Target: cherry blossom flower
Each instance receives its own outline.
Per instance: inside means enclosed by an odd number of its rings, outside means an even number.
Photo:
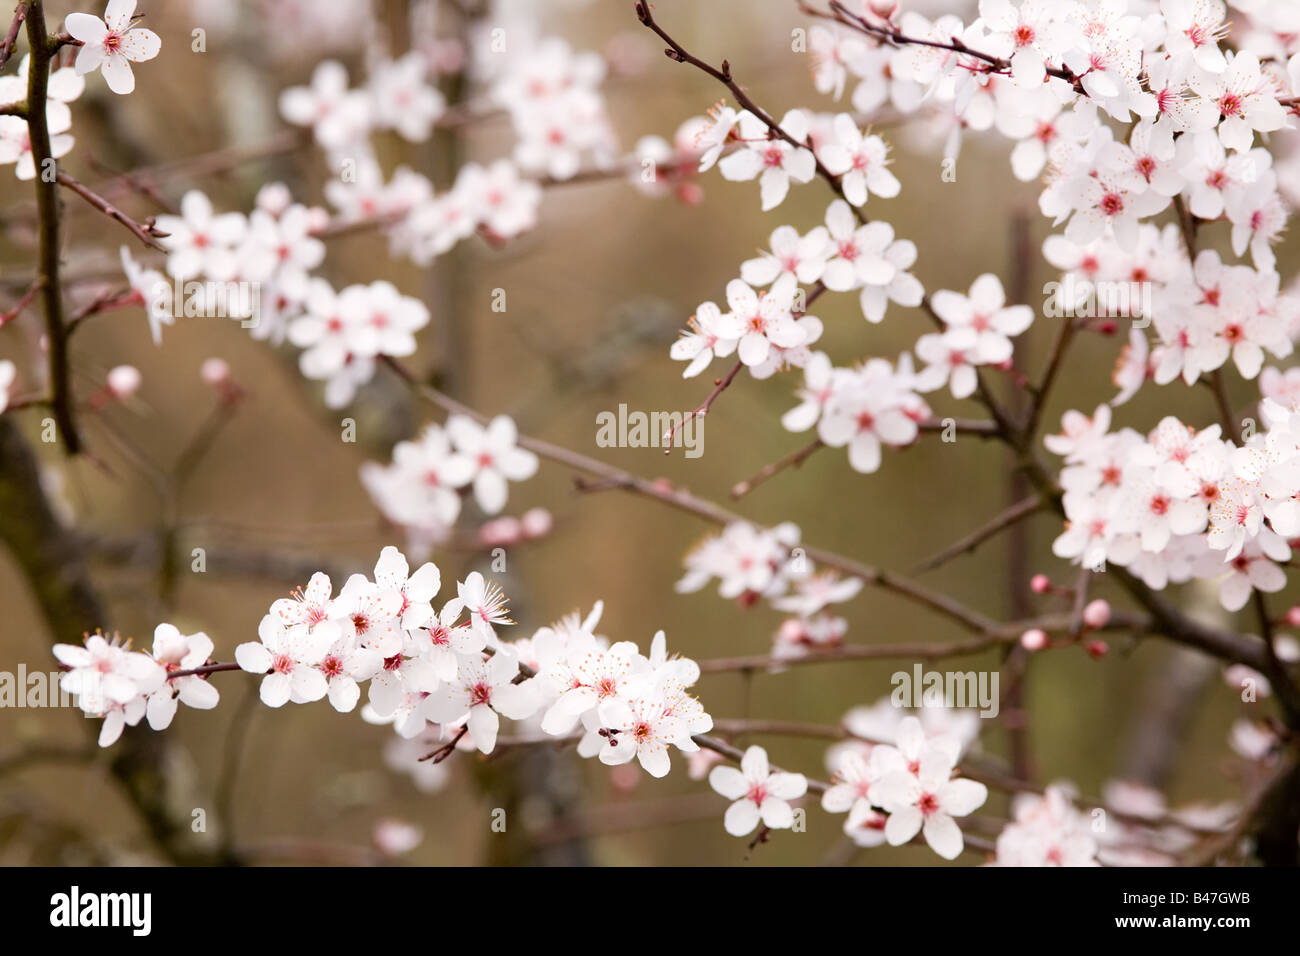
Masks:
[[[533,687],[528,683],[513,683],[519,672],[519,659],[508,650],[501,650],[485,660],[479,654],[459,661],[457,679],[443,685],[426,700],[425,709],[429,718],[445,725],[465,722],[478,750],[488,754],[494,750],[499,727],[499,714],[515,720],[522,720],[532,715],[538,707]]]
[[[746,111],[740,114],[738,122],[739,135],[744,147],[720,160],[718,167],[724,178],[731,181],[759,179],[762,210],[767,211],[779,206],[788,193],[791,180],[801,183],[810,182],[814,176],[816,163],[813,153],[807,148],[793,146],[781,138],[769,138],[769,128],[757,117]],[[797,142],[805,142],[809,131],[808,118],[801,110],[791,110],[782,117],[779,126]]]
[[[471,480],[476,501],[486,514],[498,514],[508,501],[508,481],[525,481],[536,473],[538,466],[537,455],[517,446],[517,432],[513,420],[506,416],[498,416],[484,426],[463,415],[452,415],[446,423],[447,433],[458,453],[470,463],[473,476]]]
[[[168,250],[167,271],[174,278],[188,280],[204,276],[220,281],[232,278],[236,274],[239,262],[236,250],[245,237],[248,226],[246,218],[240,213],[215,214],[210,199],[199,190],[190,190],[180,199],[181,216],[165,215],[157,217],[157,227],[169,235],[158,241]]]
[[[880,777],[869,789],[869,801],[889,814],[885,829],[886,840],[892,847],[907,843],[921,831],[929,847],[946,860],[956,859],[965,845],[962,834],[954,818],[968,815],[985,803],[988,793],[984,784],[952,776],[956,758],[950,747],[927,740],[918,719],[908,716],[899,725],[896,748],[878,747],[872,753],[872,760],[882,771]]]
[[[899,195],[901,186],[897,179],[887,168],[887,148],[880,136],[863,134],[849,114],[840,113],[833,122],[834,141],[821,146],[819,151],[823,164],[833,174],[840,176],[840,185],[848,202],[855,206],[863,206],[871,193],[887,199]]]
[[[946,290],[939,290],[933,293],[931,300],[935,312],[950,329],[970,328],[976,335],[974,352],[981,364],[996,364],[1010,357],[1012,350],[1010,338],[1027,330],[1033,320],[1032,310],[1025,305],[1006,306],[1003,286],[995,274],[986,273],[975,280],[966,296]]]
[[[137,0],[109,0],[103,19],[84,13],[69,14],[64,21],[64,28],[72,37],[82,43],[75,62],[75,70],[79,77],[100,68],[110,89],[116,94],[130,94],[136,85],[130,63],[147,61],[157,56],[161,47],[161,40],[153,31],[132,23]]]
[[[169,726],[178,708],[178,701],[196,709],[213,709],[219,702],[219,691],[208,679],[198,674],[168,679],[164,686],[148,696],[146,714],[150,727],[156,730],[162,730]],[[213,644],[210,638],[202,632],[183,636],[174,625],[164,623],[157,626],[154,633],[152,657],[169,674],[178,671],[195,669],[205,664],[212,656]]]
[[[1250,149],[1254,131],[1269,132],[1282,128],[1286,121],[1286,110],[1278,103],[1273,87],[1262,75],[1258,58],[1249,50],[1226,54],[1226,68],[1220,72],[1193,71],[1189,79],[1190,86],[1200,96],[1216,104],[1223,118],[1218,125],[1219,137],[1225,147],[1242,153]]]
[[[771,771],[765,749],[752,745],[745,752],[739,769],[727,766],[714,767],[709,776],[709,784],[716,792],[733,801],[724,815],[724,828],[732,836],[745,836],[761,824],[770,829],[789,829],[794,824],[794,813],[788,801],[799,798],[807,792],[807,780],[802,774]]]
[[[260,699],[269,707],[281,707],[287,702],[306,703],[324,698],[329,690],[327,679],[318,666],[342,635],[341,629],[333,621],[323,621],[310,628],[305,624],[286,626],[277,614],[266,614],[258,627],[259,642],[242,642],[236,649],[236,662],[247,672],[264,675],[259,691]]]
[[[103,715],[113,706],[121,707],[139,700],[139,717],[144,715],[144,698],[162,686],[167,671],[147,655],[129,649],[118,640],[96,633],[86,637],[84,645],[56,644],[53,648],[54,656],[69,670],[60,677],[60,687],[64,692],[78,696],[78,706],[88,715]]]

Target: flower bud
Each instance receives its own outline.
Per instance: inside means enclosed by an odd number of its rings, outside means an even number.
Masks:
[[[1047,646],[1048,640],[1046,633],[1041,629],[1034,628],[1026,631],[1021,635],[1020,642],[1022,647],[1031,652],[1041,650]]]
[[[141,372],[133,366],[127,365],[121,365],[115,367],[108,372],[105,380],[107,389],[112,396],[120,401],[128,398],[138,390],[142,380]]]
[[[1110,621],[1111,610],[1107,601],[1098,599],[1087,604],[1082,613],[1083,622],[1088,628],[1093,629],[1104,627]]]

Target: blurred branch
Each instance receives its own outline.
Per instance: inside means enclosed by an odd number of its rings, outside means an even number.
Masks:
[[[47,35],[42,0],[29,0],[26,21],[30,53],[26,120],[33,163],[36,171],[35,184],[39,223],[39,277],[45,319],[52,412],[67,454],[71,456],[79,454],[82,445],[73,410],[74,403],[69,378],[69,361],[60,282],[60,213],[56,182],[46,175],[54,163],[47,120],[47,92],[51,61],[55,49]]]

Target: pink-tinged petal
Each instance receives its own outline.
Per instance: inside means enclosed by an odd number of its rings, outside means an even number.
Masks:
[[[104,21],[92,15],[84,13],[72,13],[65,18],[64,29],[74,38],[88,45],[99,45],[108,32],[108,28]],[[102,45],[100,49],[102,55]]]
[[[469,732],[477,748],[483,753],[491,753],[494,749],[499,727],[499,718],[496,712],[489,707],[482,705],[477,705],[470,709],[468,722]]]
[[[274,673],[265,677],[261,683],[259,690],[259,696],[263,703],[272,708],[279,708],[289,701],[290,693],[290,681],[286,674]]]
[[[98,739],[98,744],[101,748],[111,746],[120,736],[125,725],[125,717],[121,710],[114,710],[104,718]]]
[[[804,795],[809,791],[809,783],[804,774],[795,774],[779,773],[767,778],[767,792],[781,800],[793,800]]]
[[[643,748],[638,749],[637,757],[642,768],[655,778],[662,778],[670,772],[671,762],[667,749],[662,747],[650,748]]]
[[[109,0],[105,10],[104,21],[110,29],[119,32],[127,30],[137,5],[137,0]]]
[[[138,27],[129,31],[124,37],[120,48],[122,53],[132,62],[142,62],[152,59],[158,55],[161,47],[161,41],[157,34],[146,28]]]
[[[737,837],[744,836],[750,833],[757,827],[760,820],[760,812],[758,807],[752,800],[744,799],[730,805],[724,815],[724,827],[727,833]]]
[[[983,784],[972,780],[958,779],[952,781],[942,788],[939,793],[940,808],[946,813],[954,817],[965,816],[973,812],[986,802],[988,794],[987,787]]]
[[[964,844],[962,833],[952,817],[942,813],[936,813],[926,819],[924,825],[924,835],[927,843],[938,855],[947,860],[952,860],[961,854]]]
[[[103,46],[87,43],[78,52],[74,65],[75,73],[79,76],[83,76],[99,68],[105,57]]]
[[[328,692],[328,683],[322,672],[310,667],[295,667],[290,677],[290,687],[293,698],[297,702],[312,702],[324,698]]]
[[[890,814],[885,827],[885,834],[887,842],[892,846],[898,846],[909,842],[922,827],[922,814],[916,807],[904,807]]]
[[[742,149],[723,158],[718,164],[718,168],[724,179],[731,181],[748,181],[758,176],[763,167],[763,162],[759,153],[751,149]]]
[[[760,185],[761,207],[762,211],[768,211],[781,204],[788,193],[789,187],[789,176],[783,169],[768,167],[760,177]]]
[[[120,54],[111,54],[106,56],[101,66],[101,71],[111,91],[120,95],[130,94],[135,88],[135,82],[129,59]]]
[[[55,644],[52,649],[55,657],[62,663],[70,667],[85,667],[92,663],[93,657],[84,647],[68,644]]]
[[[749,786],[745,776],[741,771],[733,767],[725,766],[717,766],[711,770],[708,778],[710,786],[722,796],[732,800],[739,800],[747,791]]]
[[[748,748],[743,755],[741,763],[741,769],[745,777],[751,781],[761,781],[769,775],[770,769],[768,758],[764,748],[755,745]]]
[[[169,691],[151,695],[148,701],[146,709],[146,716],[150,727],[156,731],[164,730],[169,726],[173,719],[177,710],[177,701]]]
[[[536,712],[539,704],[532,681],[528,681],[521,684],[510,684],[494,689],[492,705],[499,713],[513,720],[525,720]]]
[[[270,670],[273,662],[272,654],[262,643],[248,642],[238,645],[235,653],[236,661],[242,670],[252,673],[265,673]]]
[[[330,681],[328,696],[331,704],[339,713],[348,713],[354,709],[359,700],[360,690],[355,680],[347,678],[336,678]]]
[[[196,677],[182,678],[178,681],[180,701],[190,708],[203,710],[215,708],[219,702],[220,697],[218,689],[208,680]]]
[[[774,829],[788,829],[793,825],[794,819],[793,810],[784,799],[769,797],[764,799],[759,809],[762,820],[767,827]]]
[[[741,339],[738,348],[738,356],[741,362],[747,366],[757,366],[766,360],[770,352],[771,344],[765,335],[755,332],[746,333]]]

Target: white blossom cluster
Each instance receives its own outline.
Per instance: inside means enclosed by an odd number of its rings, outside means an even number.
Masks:
[[[799,546],[800,530],[790,521],[769,529],[759,528],[746,522],[733,522],[719,534],[706,539],[685,557],[686,574],[674,586],[679,593],[697,592],[717,578],[719,595],[748,607],[765,598],[775,610],[792,615],[777,629],[771,654],[777,661],[807,656],[810,652],[839,645],[847,631],[847,622],[829,611],[831,605],[853,599],[863,587],[861,578],[841,576],[835,571],[818,572]]]
[[[848,813],[843,830],[858,846],[901,845],[921,835],[931,849],[945,859],[954,859],[964,848],[963,834],[955,821],[977,810],[988,799],[985,785],[961,777],[956,765],[974,740],[979,720],[970,711],[952,711],[939,707],[926,707],[917,715],[910,715],[885,698],[872,707],[857,708],[845,716],[844,727],[853,736],[828,752],[827,763],[833,774],[832,785],[822,796],[822,808],[830,813]]]
[[[662,777],[670,770],[670,747],[689,754],[700,750],[691,737],[712,729],[712,719],[687,691],[699,678],[699,666],[689,659],[669,655],[663,631],[654,635],[647,657],[631,641],[612,643],[595,633],[603,605],[581,620],[575,615],[513,643],[498,638],[496,627],[512,625],[503,591],[476,571],[457,583],[456,596],[434,608],[442,583],[439,568],[429,561],[412,572],[405,556],[392,546],[384,548],[371,576],[353,574],[336,594],[329,576],[320,571],[290,597],[275,601],[258,626],[258,640],[238,644],[234,657],[240,669],[261,676],[259,697],[269,708],[327,699],[339,713],[356,709],[366,684],[365,719],[393,725],[401,738],[471,745],[484,754],[495,750],[501,716],[520,722],[539,714],[541,731],[559,737],[578,735],[578,753],[613,766],[636,760],[651,776]],[[169,623],[157,628],[152,654],[141,653],[96,634],[83,646],[57,644],[53,652],[67,670],[60,683],[86,713],[105,718],[99,744],[106,747],[144,716],[155,730],[169,726],[179,701],[196,708],[213,708],[219,699],[206,674],[187,673],[210,662],[213,644],[205,634],[183,636]]]
[[[151,652],[135,651],[114,636],[88,635],[83,646],[56,643],[52,652],[66,671],[59,680],[62,691],[76,696],[78,706],[86,715],[103,718],[98,740],[100,747],[110,747],[120,736],[125,726],[136,726],[143,717],[154,730],[163,730],[171,724],[180,702],[197,709],[212,709],[219,701],[219,692],[205,676],[182,673],[202,666],[210,660],[214,645],[204,632],[183,636],[175,626],[165,623],[156,627]]]
[[[1232,612],[1244,607],[1253,592],[1278,592],[1287,584],[1282,565],[1291,558],[1290,541],[1300,536],[1300,466],[1295,413],[1266,398],[1260,407],[1266,428],[1239,445],[1223,438],[1217,424],[1196,432],[1171,415],[1146,437],[1130,428],[1110,432],[1110,407],[1101,405],[1091,418],[1069,411],[1063,419],[1063,433],[1046,438],[1050,450],[1066,458],[1060,477],[1068,526],[1053,544],[1054,553],[1095,569],[1111,563],[1128,568],[1155,589],[1197,578],[1216,582],[1221,605]]]
[[[537,471],[539,459],[531,452],[518,446],[515,424],[508,416],[498,416],[484,427],[464,415],[449,416],[445,427],[429,424],[416,439],[395,444],[390,465],[368,462],[361,466],[360,479],[384,517],[405,530],[412,548],[422,553],[445,540],[460,515],[464,493],[471,490],[479,507],[488,515],[500,514],[508,499],[508,482],[529,480]]]

